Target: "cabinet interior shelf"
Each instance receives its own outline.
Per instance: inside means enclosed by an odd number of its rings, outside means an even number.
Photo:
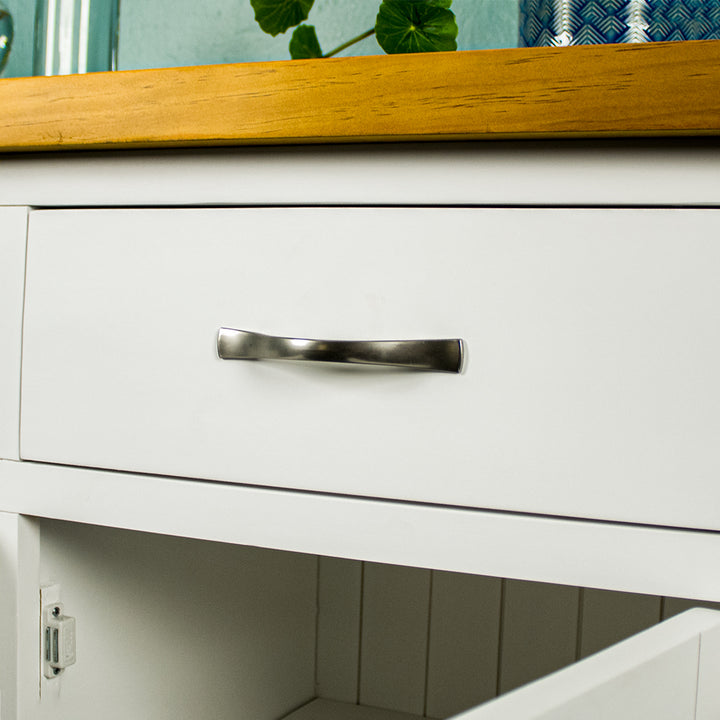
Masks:
[[[283,720],[423,720],[421,716],[379,708],[371,707],[318,698],[283,718]]]
[[[13,78],[0,81],[0,151],[208,146],[258,144],[381,141],[694,135],[720,135],[720,40],[553,48],[530,48],[249,63],[47,77]]]

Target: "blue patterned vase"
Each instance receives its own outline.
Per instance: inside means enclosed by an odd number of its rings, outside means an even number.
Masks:
[[[520,0],[519,46],[559,46],[588,44],[713,39],[720,39],[720,0]]]

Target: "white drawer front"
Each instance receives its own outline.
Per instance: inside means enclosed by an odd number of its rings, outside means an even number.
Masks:
[[[21,455],[25,459],[377,497],[720,530],[720,213],[712,210],[644,210],[255,208],[247,209],[39,211],[31,215],[24,339]],[[285,336],[352,339],[463,337],[470,357],[462,375],[276,361],[222,361],[216,357],[215,338],[220,325]]]

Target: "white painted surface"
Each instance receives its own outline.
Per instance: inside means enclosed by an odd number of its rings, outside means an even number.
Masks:
[[[61,581],[64,601],[78,618],[85,664],[75,666],[58,681],[46,682],[37,717],[90,718],[99,701],[96,688],[101,686],[105,697],[127,688],[134,700],[127,702],[118,696],[112,706],[136,713],[165,698],[151,717],[185,717],[173,703],[182,700],[182,711],[195,717],[197,707],[213,707],[217,717],[230,717],[242,703],[255,703],[252,717],[276,718],[264,712],[264,694],[280,703],[274,683],[263,681],[261,668],[282,674],[283,689],[292,686],[287,668],[298,643],[305,646],[304,654],[294,656],[307,693],[313,674],[313,647],[317,647],[319,663],[352,666],[342,642],[346,622],[351,637],[359,632],[358,605],[364,604],[364,663],[355,649],[355,673],[382,688],[382,704],[392,706],[397,698],[426,704],[428,717],[449,717],[440,707],[445,698],[432,685],[465,659],[469,666],[450,679],[460,695],[469,697],[486,678],[472,675],[485,669],[477,659],[489,650],[497,658],[499,608],[487,608],[488,593],[500,580],[433,572],[431,600],[424,622],[412,620],[427,599],[428,589],[420,570],[372,565],[367,598],[357,580],[358,563],[320,557],[326,568],[324,581],[319,584],[317,626],[314,618],[316,558],[213,543],[201,543],[94,527],[43,521],[42,576],[36,570],[28,597],[37,596],[38,582]],[[542,597],[538,597],[536,583],[507,582],[502,630],[504,675],[527,673],[528,661],[537,668],[557,656],[561,637],[568,637],[565,663],[573,661],[574,635],[609,596],[599,593],[577,618],[577,599],[569,609],[556,602],[564,596],[577,598],[577,589],[541,585]],[[116,672],[109,679],[93,676],[104,671],[97,658],[108,651],[108,635],[103,631],[109,616],[123,618],[121,635],[112,641]],[[202,694],[215,686],[201,677],[218,676],[234,666],[251,667],[252,689],[241,687],[242,699],[236,695],[246,673],[218,685],[211,700]],[[24,668],[37,676],[37,604],[33,599],[23,611],[32,618]],[[704,643],[708,658],[706,706],[713,709],[716,700],[713,643]],[[190,647],[192,659],[176,658],[173,627],[182,627],[182,647]],[[428,668],[428,684],[408,682],[415,666]],[[138,653],[158,672],[135,666],[129,659]],[[336,634],[320,655],[322,625],[326,634]],[[374,719],[373,711],[354,708],[359,720]],[[613,630],[593,628],[596,637],[604,631],[604,645],[612,639]],[[25,701],[36,699],[38,682],[36,678]],[[288,707],[296,707],[297,696],[287,696]],[[278,643],[289,643],[291,648],[278,649]],[[440,644],[437,635],[449,627]],[[468,637],[457,640],[463,629]],[[317,627],[317,646],[312,642]],[[417,576],[421,583],[407,582]]]
[[[537,581],[720,601],[720,534],[548,518],[283,491],[186,480],[14,462],[0,462],[3,507],[11,512],[173,535],[355,559]]]
[[[707,610],[694,610],[637,635],[587,659],[458,717],[464,720],[514,720],[518,718],[556,720],[616,718],[620,720],[635,720],[640,717],[661,720],[694,720],[699,666],[699,651],[703,637],[717,628],[720,622],[718,614]]]
[[[682,595],[720,601],[720,583],[717,572],[720,547],[717,534],[532,517],[267,490],[155,477],[0,461],[3,509],[155,532],[415,565],[630,591]],[[429,203],[690,204],[718,204],[717,148],[666,145],[642,148],[547,143],[516,146],[501,144],[390,148],[272,149],[189,153],[6,157],[0,183],[2,202],[81,205],[105,204],[348,203],[389,202]],[[706,719],[717,715],[715,693],[708,695]],[[37,627],[29,623],[31,600],[24,622],[34,640]],[[699,686],[709,688],[717,674],[714,669]],[[18,720],[34,720],[29,708]],[[3,720],[7,720],[7,698],[4,689]]]
[[[714,720],[720,716],[720,684],[717,680],[720,676],[720,624],[702,633],[700,644],[698,683],[696,713],[695,720]]]
[[[22,154],[4,156],[0,185],[2,204],[45,206],[254,205],[310,204],[375,205],[398,204],[429,205],[641,205],[645,206],[720,205],[720,147],[714,142],[630,141],[621,142],[499,142],[247,148],[150,152]]]
[[[276,720],[313,697],[316,602],[316,558],[308,556],[42,520],[41,527],[41,583],[59,582],[66,611],[77,620],[77,663],[62,673],[60,692],[42,699],[38,720],[94,720],[100,711],[106,720],[187,720],[206,717],[216,720]]]
[[[25,272],[25,262],[27,223],[27,207],[0,207],[0,458],[19,459],[20,376],[22,337],[22,315]]]
[[[720,530],[720,443],[720,242],[720,211],[709,210],[290,209],[49,211],[31,213],[25,321],[21,455],[32,460],[365,496],[670,526]],[[219,361],[214,351],[215,333],[221,325],[286,336],[357,339],[463,337],[470,359],[463,375],[319,366],[306,363]]]
[[[411,618],[427,593],[423,577],[415,575],[418,587],[406,582],[408,568],[370,565],[370,583],[363,583],[365,563],[320,556],[319,571],[317,661],[317,696],[354,705],[358,700],[358,679],[364,676],[384,692],[373,700],[384,707],[398,707],[410,697],[416,709],[424,707],[427,718],[446,718],[494,698],[496,694],[538,678],[660,622],[661,597],[518,581],[433,570],[431,574],[430,604],[427,630],[421,621],[413,628]],[[425,683],[412,680],[415,665],[427,668]],[[365,624],[364,635],[374,638],[371,644],[359,643],[360,627]],[[502,682],[498,683],[498,661],[503,665]],[[401,660],[393,657],[399,650],[407,649]],[[382,567],[381,583],[372,574]],[[403,634],[410,636],[406,643],[402,641]],[[414,662],[419,648],[420,662]],[[393,621],[398,614],[402,622]]]
[[[10,513],[0,512],[0,693],[3,697],[2,720],[33,720],[38,699],[39,677],[39,651],[38,632],[40,615],[39,594],[40,532],[36,521]]]

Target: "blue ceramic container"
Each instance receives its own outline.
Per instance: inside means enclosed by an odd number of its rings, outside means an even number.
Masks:
[[[566,45],[711,39],[720,39],[720,0],[520,0],[519,46],[562,46]]]

